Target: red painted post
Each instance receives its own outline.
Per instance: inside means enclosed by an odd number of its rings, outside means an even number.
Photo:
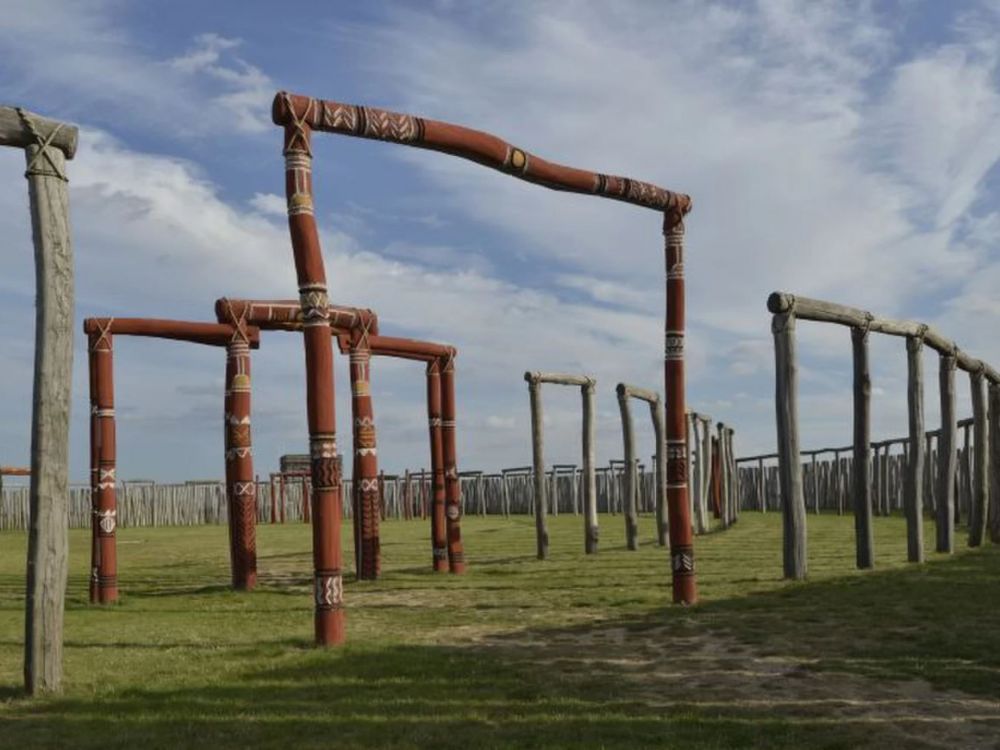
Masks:
[[[457,469],[455,429],[454,350],[441,367],[442,414],[442,437],[446,498],[446,517],[448,556],[451,574],[463,574],[466,568],[461,535],[461,487]]]
[[[432,562],[434,572],[446,572],[449,568],[447,549],[446,512],[446,487],[443,457],[443,443],[441,409],[441,361],[434,358],[426,365],[427,399],[433,492],[431,515]]]
[[[280,510],[281,510],[280,519],[281,524],[286,524],[287,508],[287,500],[285,476],[283,472],[279,473],[279,478],[278,478],[280,490],[281,503]]]
[[[278,96],[272,113],[275,124],[284,126],[284,146],[288,218],[299,289],[306,363],[306,387],[313,495],[314,634],[317,645],[343,644],[346,636],[343,590],[341,537],[341,480],[337,459],[333,356],[330,332],[326,277],[313,208],[310,141],[312,128],[306,123],[315,104],[311,99],[297,112],[288,97]]]
[[[116,458],[113,365],[113,337],[110,332],[111,320],[104,322],[100,333],[94,337],[92,351],[95,359],[97,436],[98,444],[96,449],[98,465],[97,492],[97,506],[95,510],[96,545],[98,549],[98,572],[97,599],[101,604],[114,603],[118,600],[116,543],[117,510],[115,466]]]
[[[239,590],[253,590],[257,581],[256,559],[256,484],[254,480],[251,431],[251,401],[250,346],[241,327],[237,326],[233,339],[227,347],[227,373],[229,377],[226,388],[229,411],[226,416],[228,438],[226,456],[229,480],[229,510],[232,557],[232,586]]]
[[[100,421],[97,415],[97,383],[95,347],[96,337],[91,334],[88,339],[89,392],[90,398],[90,479],[91,501],[91,529],[92,533],[91,548],[91,561],[89,581],[89,603],[97,603],[99,599],[98,588],[98,581],[100,553],[98,539],[97,514],[98,505],[99,457],[98,453]]]
[[[355,329],[352,334],[349,358],[352,395],[354,458],[353,488],[354,494],[354,520],[358,578],[364,580],[376,580],[380,575],[380,554],[377,451],[373,409],[370,388],[370,366],[371,354],[368,344],[368,331]]]
[[[672,591],[674,603],[691,604],[697,603],[697,590],[694,563],[693,541],[688,494],[688,463],[686,445],[686,417],[684,360],[685,302],[684,268],[683,264],[684,238],[683,211],[664,213],[666,277],[665,361],[664,365],[667,460],[667,497],[671,551]]]

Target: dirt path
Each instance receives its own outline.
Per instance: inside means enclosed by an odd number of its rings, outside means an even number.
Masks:
[[[757,654],[752,648],[714,635],[678,638],[667,626],[634,631],[619,627],[601,627],[585,630],[477,638],[477,645],[510,651],[510,657],[542,665],[567,681],[613,674],[617,690],[608,698],[639,701],[653,707],[696,710],[749,721],[765,718],[814,724],[856,724],[868,739],[867,746],[882,748],[1000,748],[1000,702],[953,691],[941,691],[922,680],[886,681],[843,672],[817,671],[809,660]]]

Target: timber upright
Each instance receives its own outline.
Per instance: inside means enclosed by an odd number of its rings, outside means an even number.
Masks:
[[[694,565],[693,542],[688,494],[688,467],[686,433],[684,350],[685,321],[684,248],[684,231],[683,216],[691,207],[689,200],[684,207],[664,212],[664,224],[666,267],[665,373],[667,473],[666,486],[673,586],[673,602],[692,605],[697,602],[697,590]]]
[[[337,456],[332,343],[330,333],[326,275],[314,216],[311,167],[311,128],[307,121],[316,102],[306,99],[305,111],[297,114],[289,97],[280,95],[275,99],[272,115],[275,124],[284,127],[284,146],[287,211],[300,297],[306,365],[306,389],[312,484],[315,642],[319,645],[342,644],[346,638],[343,593],[341,536],[341,480]]]

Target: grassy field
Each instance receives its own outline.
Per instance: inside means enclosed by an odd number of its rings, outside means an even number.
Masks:
[[[61,696],[29,701],[20,694],[25,541],[23,533],[0,533],[0,747],[472,747],[706,747],[1000,747],[1000,548],[990,546],[915,566],[905,564],[905,528],[901,518],[875,518],[876,571],[854,572],[852,518],[810,517],[810,581],[802,584],[780,581],[780,516],[745,514],[734,528],[696,540],[702,604],[689,610],[668,606],[667,554],[652,544],[652,519],[643,519],[641,550],[627,552],[621,517],[602,517],[602,550],[594,558],[582,555],[582,518],[551,519],[552,560],[536,562],[531,519],[464,519],[465,544],[471,570],[463,577],[431,574],[427,525],[415,521],[383,524],[383,581],[347,584],[349,645],[328,651],[311,648],[310,535],[306,525],[258,528],[260,587],[248,595],[227,591],[226,530],[222,527],[124,529],[119,532],[121,604],[103,609],[86,604],[87,539],[74,530],[66,621],[66,689]]]

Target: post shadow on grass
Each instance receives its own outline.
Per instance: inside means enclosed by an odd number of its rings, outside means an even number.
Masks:
[[[588,746],[618,747],[661,746],[706,747],[819,747],[828,727],[793,725],[768,719],[755,724],[711,710],[704,712],[688,707],[675,711],[615,697],[615,684],[604,675],[579,684],[556,679],[525,662],[509,662],[504,655],[479,649],[408,645],[377,648],[348,646],[336,653],[304,649],[276,666],[249,668],[223,685],[208,683],[186,688],[160,689],[155,682],[102,699],[93,696],[56,698],[42,706],[21,702],[33,712],[12,723],[4,736],[16,747],[72,745],[79,747],[187,746],[238,747],[256,746],[433,747],[579,747],[582,737]],[[248,650],[244,661],[249,665],[262,661],[258,650]],[[107,713],[114,712],[114,733],[108,733]]]

